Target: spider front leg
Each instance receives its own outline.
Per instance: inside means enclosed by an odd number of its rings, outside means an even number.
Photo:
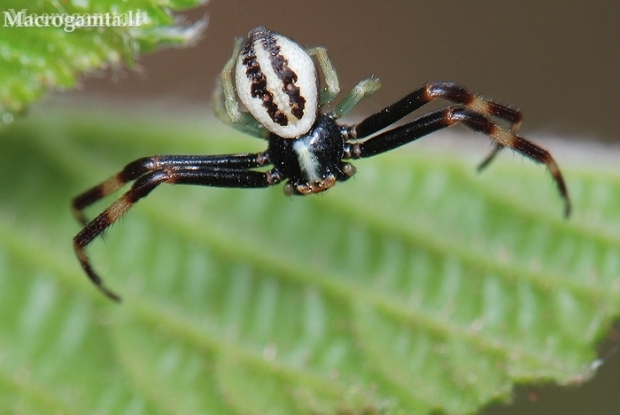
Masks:
[[[475,131],[480,132],[488,136],[501,147],[508,147],[520,153],[536,162],[545,164],[550,172],[565,203],[565,217],[570,215],[571,205],[564,179],[557,164],[549,152],[536,144],[509,131],[504,129],[487,118],[487,114],[481,113],[465,107],[452,106],[442,110],[434,111],[411,122],[380,134],[360,143],[348,143],[345,154],[352,158],[359,158],[370,157],[393,149],[416,140],[429,134],[449,126],[459,123]],[[368,119],[350,128],[351,132],[359,131],[359,126],[362,125],[362,131],[369,131],[368,127],[364,126]]]
[[[248,154],[213,156],[158,156],[139,159],[129,164],[120,172],[111,178],[79,195],[73,201],[72,206],[77,218],[85,223],[84,208],[118,189],[130,181],[134,181],[131,188],[93,220],[87,224],[73,239],[74,250],[82,267],[90,279],[104,295],[116,301],[120,300],[119,296],[107,288],[93,268],[85,251],[86,246],[127,212],[136,202],[145,197],[158,186],[163,183],[174,184],[185,184],[218,187],[241,188],[258,188],[267,187],[278,183],[283,179],[277,171],[260,172],[249,169],[268,164],[268,157],[264,153]]]
[[[516,135],[522,122],[522,113],[517,110],[484,98],[472,93],[462,86],[451,82],[429,82],[422,87],[414,91],[397,102],[387,107],[383,110],[369,117],[355,127],[352,132],[353,138],[361,138],[366,137],[394,123],[428,103],[440,98],[463,106],[486,117],[493,117],[508,123],[510,132]],[[495,143],[489,154],[479,165],[478,170],[482,170],[492,161],[502,148],[501,144]]]
[[[88,221],[82,212],[85,208],[119,189],[126,184],[149,172],[160,170],[179,168],[228,168],[245,169],[262,166],[269,163],[268,157],[263,153],[254,154],[218,155],[211,156],[181,155],[163,155],[140,158],[128,164],[118,173],[98,185],[91,188],[72,199],[72,211],[80,223],[86,225]]]
[[[360,139],[371,135],[389,126],[427,104],[439,98],[458,104],[486,117],[493,117],[507,122],[510,126],[510,131],[516,133],[522,120],[521,112],[498,103],[486,99],[472,93],[462,86],[451,82],[429,82],[422,87],[414,91],[395,103],[368,117],[351,129],[352,138]]]

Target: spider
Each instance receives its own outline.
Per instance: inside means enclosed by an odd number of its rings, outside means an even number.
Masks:
[[[128,164],[117,174],[74,198],[72,204],[74,214],[84,227],[73,239],[74,248],[80,264],[92,282],[109,298],[119,302],[120,297],[105,286],[93,268],[85,251],[86,246],[122,216],[139,200],[145,197],[161,183],[236,188],[265,188],[285,181],[284,192],[288,195],[306,195],[322,192],[354,175],[356,168],[345,160],[371,157],[394,149],[448,126],[460,124],[490,137],[495,146],[480,167],[486,166],[504,146],[547,166],[565,203],[565,216],[570,214],[570,200],[561,172],[550,153],[533,142],[516,135],[522,120],[521,112],[473,94],[458,84],[447,82],[430,82],[410,93],[395,103],[353,125],[342,125],[336,121],[346,114],[364,97],[377,91],[380,86],[379,79],[372,77],[361,81],[328,113],[320,112],[321,107],[330,103],[340,91],[338,78],[325,49],[321,46],[305,49],[287,37],[261,26],[250,31],[246,41],[239,37],[235,40],[233,52],[220,74],[220,85],[214,94],[214,112],[219,119],[246,133],[267,140],[267,150],[258,153],[211,155],[159,155],[138,159]],[[133,181],[131,188],[89,223],[82,212],[85,208]],[[390,126],[424,105],[439,98],[449,101],[452,105],[423,115],[414,120],[387,130]],[[318,66],[323,74],[326,87],[319,91]],[[264,166],[273,166],[267,171],[255,170]],[[240,110],[240,103],[245,107],[246,111]]]

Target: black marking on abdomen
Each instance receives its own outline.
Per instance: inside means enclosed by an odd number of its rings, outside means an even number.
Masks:
[[[288,60],[280,54],[280,47],[270,31],[268,35],[263,37],[262,42],[263,47],[269,54],[272,67],[283,84],[283,92],[289,97],[289,101],[291,108],[291,112],[297,119],[301,119],[304,114],[306,100],[301,95],[299,87],[295,83],[298,79],[297,75],[288,65]]]
[[[278,107],[273,98],[273,94],[267,89],[267,80],[258,63],[251,39],[246,44],[242,53],[243,56],[242,63],[246,68],[246,75],[251,82],[251,96],[255,98],[260,98],[262,103],[271,119],[276,123],[282,126],[288,125],[288,117]]]

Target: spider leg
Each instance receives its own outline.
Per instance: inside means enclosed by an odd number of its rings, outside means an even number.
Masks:
[[[95,238],[102,233],[129,210],[136,202],[145,197],[158,186],[162,183],[175,184],[185,184],[218,187],[241,188],[261,188],[270,186],[280,182],[282,178],[277,171],[259,172],[238,167],[202,166],[197,165],[189,166],[181,166],[170,164],[162,168],[150,171],[139,176],[128,191],[82,229],[73,239],[74,248],[79,262],[91,281],[95,284],[102,293],[115,301],[119,301],[120,297],[106,287],[99,276],[94,270],[85,251],[86,246]]]
[[[476,170],[481,171],[487,167],[494,159],[501,150],[502,150],[503,146],[497,142],[493,142],[493,146],[489,153],[478,166]],[[518,122],[511,125],[510,132],[515,135],[517,134],[521,126],[521,122]]]
[[[340,91],[339,81],[337,73],[327,53],[326,48],[319,46],[306,49],[307,54],[315,57],[323,73],[326,85],[326,87],[320,94],[320,106],[329,103],[337,96]]]
[[[519,111],[478,96],[470,92],[465,88],[455,83],[447,82],[429,82],[422,87],[414,91],[395,103],[370,116],[351,128],[350,137],[356,139],[367,137],[387,127],[425,105],[439,98],[461,105],[481,115],[493,117],[506,121],[510,126],[510,130],[516,132],[522,120],[522,115]]]
[[[549,152],[536,144],[509,131],[492,122],[483,114],[470,109],[457,106],[451,106],[442,110],[434,111],[411,122],[380,134],[360,143],[348,143],[348,148],[345,149],[345,155],[351,158],[361,158],[370,157],[393,149],[416,140],[440,129],[459,123],[477,132],[485,134],[501,147],[508,147],[520,153],[536,162],[545,164],[550,172],[565,203],[565,215],[570,216],[571,205],[566,186],[562,175],[557,164]]]
[[[493,142],[493,146],[488,155],[484,158],[482,162],[480,162],[477,168],[478,171],[481,171],[486,168],[503,148],[503,146],[496,142]]]
[[[84,215],[83,210],[90,205],[119,189],[124,185],[151,171],[165,169],[186,167],[187,169],[209,167],[241,168],[243,169],[263,166],[268,163],[268,158],[263,152],[254,154],[218,155],[201,156],[191,155],[163,155],[141,158],[126,165],[120,172],[101,183],[76,196],[72,201],[72,208],[74,215],[81,224],[86,225],[88,221]]]
[[[361,99],[374,93],[381,87],[380,78],[372,77],[360,81],[335,107],[333,111],[333,118],[338,119],[346,115],[350,110],[354,108]]]

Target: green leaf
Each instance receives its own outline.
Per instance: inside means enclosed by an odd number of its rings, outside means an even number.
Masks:
[[[279,187],[262,190],[247,190],[161,186],[88,249],[94,264],[109,285],[125,297],[121,306],[108,301],[88,282],[72,252],[71,239],[80,228],[70,216],[69,199],[114,173],[133,158],[158,153],[216,153],[263,150],[265,143],[216,125],[183,119],[163,122],[160,114],[142,118],[103,112],[97,114],[50,111],[13,124],[0,139],[0,267],[0,408],[11,413],[244,414],[343,414],[400,413],[427,414],[437,410],[452,414],[472,413],[494,400],[507,400],[515,383],[538,382],[577,383],[595,371],[595,346],[620,312],[620,175],[600,167],[583,169],[561,162],[574,203],[574,217],[562,219],[562,203],[549,176],[540,166],[505,155],[481,175],[470,160],[421,150],[394,152],[357,163],[358,175],[321,196],[286,198]],[[111,197],[87,212],[93,217],[115,198]]]
[[[115,68],[123,64],[133,67],[139,54],[151,51],[162,45],[181,46],[193,43],[200,36],[206,20],[184,26],[176,25],[171,11],[197,6],[205,0],[137,0],[132,1],[106,0],[89,1],[85,0],[34,1],[14,0],[2,0],[0,31],[0,119],[10,119],[10,112],[18,112],[50,90],[76,88],[81,75],[110,67]],[[90,17],[101,15],[104,25],[95,27],[75,27],[71,22],[78,22],[77,15]]]

